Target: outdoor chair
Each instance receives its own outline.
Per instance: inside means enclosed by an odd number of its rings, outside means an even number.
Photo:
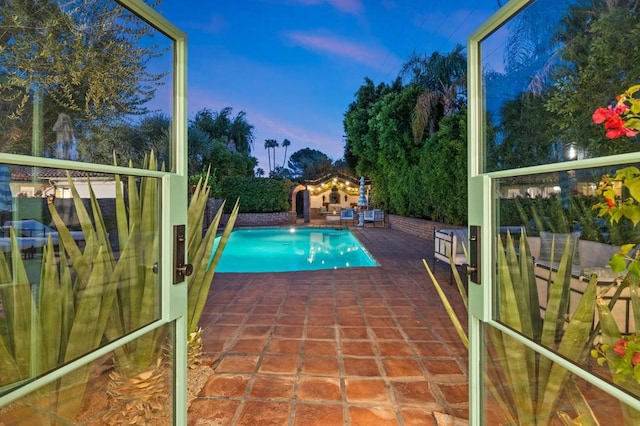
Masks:
[[[452,267],[456,267],[463,265],[467,262],[464,245],[468,242],[467,229],[462,229],[458,230],[434,230],[434,271],[435,269],[435,262],[440,261],[446,263],[449,267],[451,272],[450,277],[450,285],[453,281],[453,272]]]
[[[355,214],[354,209],[343,209],[341,210],[340,211],[340,224],[341,226],[343,221],[348,222],[350,221],[352,225],[354,224],[357,219],[357,215]]]
[[[374,228],[377,223],[381,223],[384,228],[385,224],[385,220],[384,211],[379,209],[374,209],[370,210],[364,210],[364,223],[370,222],[373,223]]]

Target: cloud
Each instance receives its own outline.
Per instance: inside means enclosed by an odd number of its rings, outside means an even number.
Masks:
[[[326,53],[355,61],[379,70],[383,69],[385,62],[393,62],[397,61],[393,54],[383,49],[373,47],[332,36],[327,36],[310,34],[299,32],[290,32],[285,34],[286,38],[295,44],[300,46],[306,49],[322,53]]]
[[[229,27],[228,23],[222,15],[215,14],[210,17],[209,22],[191,22],[189,25],[190,28],[201,32],[207,34],[218,34],[223,32]]]
[[[295,0],[298,4],[307,5],[313,5],[311,6],[319,5],[328,4],[332,7],[344,13],[356,15],[360,15],[364,10],[364,6],[360,0]]]

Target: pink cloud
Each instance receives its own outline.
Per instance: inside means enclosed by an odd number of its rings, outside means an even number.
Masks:
[[[291,32],[285,35],[291,41],[307,49],[319,52],[327,53],[350,59],[377,69],[383,69],[385,62],[391,60],[396,61],[392,54],[385,50],[376,48],[342,39],[336,37],[306,34],[298,32]]]
[[[363,12],[364,8],[362,2],[359,0],[296,0],[299,4],[308,5],[319,5],[328,4],[332,7],[342,12],[351,14],[358,15]]]

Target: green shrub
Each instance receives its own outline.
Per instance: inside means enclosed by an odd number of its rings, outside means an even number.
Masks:
[[[254,177],[235,176],[233,177],[227,177],[221,180],[221,198],[231,200],[240,199],[240,213],[261,213],[284,212],[289,211],[290,207],[290,197],[292,182],[288,180],[260,178]],[[228,213],[233,206],[227,205],[224,210]]]

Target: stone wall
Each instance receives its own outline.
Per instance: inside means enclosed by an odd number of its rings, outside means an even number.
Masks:
[[[234,227],[266,226],[296,225],[296,212],[277,212],[275,213],[242,213],[238,214]],[[228,214],[224,214],[221,220],[222,224],[226,224],[229,216]]]
[[[414,218],[392,215],[386,215],[386,220],[389,227],[424,239],[433,240],[434,232],[437,229],[464,229],[467,227],[451,225],[445,223]]]

